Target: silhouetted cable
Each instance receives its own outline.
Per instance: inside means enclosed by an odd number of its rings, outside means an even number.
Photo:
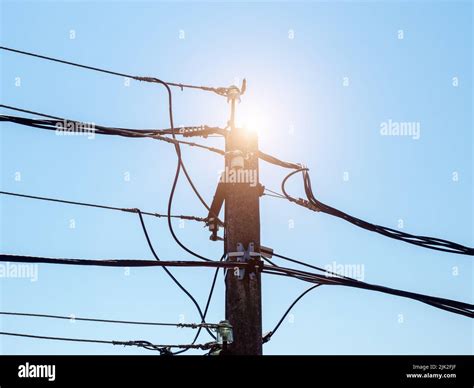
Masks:
[[[430,249],[452,253],[474,256],[474,248],[469,247],[446,240],[432,237],[413,235],[390,228],[374,224],[369,223],[327,205],[317,200],[314,195],[312,190],[311,183],[307,168],[300,168],[287,175],[282,182],[282,191],[286,198],[290,201],[314,211],[320,211],[345,220],[361,228],[378,233],[387,237],[415,245]],[[304,187],[307,199],[297,198],[291,196],[286,192],[285,187],[287,180],[292,176],[301,172],[303,175]]]
[[[103,260],[90,259],[49,258],[44,257],[4,254],[0,254],[0,262],[24,263],[41,264],[71,265],[84,266],[117,267],[188,267],[211,268],[232,268],[236,267],[240,268],[244,268],[248,265],[242,262],[229,262],[211,261],[207,262],[199,261],[176,261],[123,259],[101,259]]]
[[[157,326],[164,326],[180,328],[185,328],[200,329],[204,327],[211,328],[218,328],[218,324],[198,323],[176,323],[154,322],[139,321],[117,320],[105,319],[91,318],[87,318],[72,316],[66,316],[46,314],[25,313],[0,311],[0,315],[24,317],[41,318],[55,319],[73,321],[95,322],[98,323],[126,324],[134,325]]]
[[[286,317],[294,306],[308,293],[314,289],[320,286],[321,286],[321,284],[317,284],[309,288],[299,295],[291,304],[282,316],[281,318],[275,326],[273,330],[272,330],[264,336],[263,341],[265,343],[269,341],[281,325]]]
[[[367,283],[350,278],[335,276],[325,276],[305,271],[296,270],[282,267],[264,266],[263,272],[276,275],[293,277],[313,283],[318,283],[332,285],[339,285],[375,291],[398,296],[406,298],[413,299],[450,312],[466,316],[470,318],[474,318],[474,305],[467,303],[449,299],[437,297],[411,292],[396,289]]]
[[[304,262],[300,260],[290,258],[286,256],[273,252],[272,251],[272,255],[287,261],[291,262],[304,266],[324,272],[326,274],[334,276],[343,278],[347,280],[354,281],[358,282],[359,280],[347,277],[341,274],[336,273],[328,270],[321,267],[317,266]]]
[[[94,125],[94,129],[89,133],[108,135],[115,135],[136,138],[150,138],[173,144],[176,146],[183,144],[191,147],[195,147],[207,150],[220,155],[225,155],[225,151],[212,147],[210,147],[200,144],[183,140],[177,140],[175,137],[175,130],[172,118],[172,105],[171,105],[171,110],[169,111],[170,117],[171,134],[174,135],[172,139],[162,135],[154,133],[139,133],[135,130],[131,130],[107,127]],[[45,126],[44,124],[34,123],[34,120],[25,118],[19,118],[22,120],[14,119],[16,120],[8,119],[17,124],[38,128],[57,131],[56,125]],[[210,212],[210,209],[206,202],[196,187],[188,173],[182,161],[181,155],[179,155],[179,159],[186,177],[196,196],[206,209]],[[9,109],[17,110],[33,114],[38,114],[42,116],[61,120],[76,123],[79,127],[88,125],[87,124],[66,119],[62,119],[55,116],[51,116],[37,112],[29,111],[5,105],[0,105],[2,107]],[[169,96],[169,104],[172,104],[171,93]],[[8,116],[0,116],[0,122],[2,118],[6,120]],[[223,224],[221,220],[218,221]]]
[[[178,345],[161,345],[153,344],[147,341],[138,340],[130,341],[122,341],[104,340],[90,339],[74,338],[66,337],[46,336],[27,334],[21,333],[5,332],[1,331],[0,335],[20,337],[38,339],[51,340],[73,342],[104,344],[126,346],[135,346],[142,347],[148,350],[158,350],[171,348],[192,349],[202,349],[204,350],[209,348],[210,344]]]
[[[0,121],[8,121],[16,124],[53,131],[68,133],[67,129],[62,130],[57,128],[58,122],[65,122],[74,124],[79,128],[86,128],[85,134],[112,135],[130,138],[150,138],[176,145],[182,144],[190,147],[194,147],[204,149],[216,154],[224,156],[226,152],[218,148],[206,146],[198,143],[166,137],[165,135],[180,135],[184,134],[181,130],[182,128],[186,129],[199,128],[197,127],[182,127],[178,130],[173,128],[160,130],[131,129],[101,126],[102,125],[91,124],[32,111],[14,107],[8,105],[0,104],[0,107],[53,119],[58,121],[44,120],[39,120],[22,117],[4,115],[0,115]],[[267,154],[261,151],[258,151],[259,158],[268,163],[282,167],[291,169],[300,168],[300,164],[285,162],[273,156]],[[204,126],[209,131],[213,131],[217,133],[222,133],[223,129],[218,127],[212,127]],[[203,205],[208,206],[202,198],[195,192]],[[184,171],[189,182],[189,175],[184,167]]]
[[[58,134],[66,134],[82,133],[86,135],[93,135],[97,134],[104,135],[114,135],[126,137],[139,138],[143,137],[152,138],[156,136],[166,136],[171,134],[171,129],[142,129],[130,128],[108,127],[91,123],[87,123],[65,119],[58,119],[54,118],[44,119],[34,119],[20,116],[4,115],[0,115],[0,122],[10,122],[26,126],[44,129],[54,131]],[[178,134],[187,137],[191,137],[190,133],[194,133],[200,131],[206,131],[210,133],[220,133],[224,129],[217,127],[212,127],[205,125],[199,126],[180,126]],[[183,141],[183,144],[194,145],[198,143],[187,142]],[[11,107],[4,105],[0,105],[1,108],[12,109]],[[32,112],[29,114],[36,114]]]
[[[201,86],[171,82],[166,82],[156,78],[157,77],[145,77],[132,75],[123,73],[90,66],[47,56],[6,47],[0,45],[0,49],[11,52],[41,59],[59,63],[94,71],[116,76],[118,76],[132,79],[145,82],[165,84],[171,86],[180,88],[181,90],[185,88],[196,89],[212,92],[226,97],[229,88],[223,87],[217,87],[219,88],[205,86]]]
[[[283,161],[273,156],[258,150],[258,154],[259,158],[271,164],[274,164],[284,168],[293,169],[300,169],[302,166],[300,164],[289,162]]]
[[[205,323],[205,317],[199,305],[194,297],[176,278],[166,267],[162,267],[167,274],[173,281],[189,298],[195,306],[200,316],[202,322]],[[149,247],[153,255],[157,261],[161,261],[155,250],[148,234],[144,220],[142,215],[140,211],[138,211],[140,222],[142,226],[143,231]],[[215,339],[215,335],[208,329],[206,329],[211,336]],[[206,261],[211,262],[211,260],[205,259]]]
[[[219,268],[216,268],[211,285],[206,304],[203,314],[205,319],[206,318],[210,305],[211,300],[213,295],[216,283],[219,270]],[[191,344],[195,344],[201,332],[202,328],[200,327],[197,332]],[[185,349],[180,351],[174,352],[175,355],[180,354],[181,354],[187,351],[189,349]],[[222,262],[226,256],[224,252],[220,260]]]
[[[0,191],[0,195],[4,195],[40,200],[66,204],[97,208],[127,212],[132,213],[137,213],[139,209],[135,208],[124,208],[116,207],[105,205],[101,205],[89,203],[74,201],[51,198],[8,192],[4,191]],[[169,217],[174,218],[188,220],[202,222],[208,221],[204,218],[192,216],[180,215],[172,215]],[[144,215],[151,216],[159,218],[165,218],[169,216],[165,214],[154,213],[145,211],[140,211]]]
[[[13,116],[4,115],[0,115],[0,121],[6,121],[25,126],[53,131],[59,134],[64,134],[79,133],[85,136],[106,135],[120,136],[130,138],[149,138],[172,144],[183,144],[190,147],[200,148],[221,155],[225,155],[224,151],[220,149],[193,142],[182,140],[172,139],[165,136],[171,134],[171,130],[149,130],[127,129],[122,128],[108,127],[65,119],[57,121],[47,120],[39,120]],[[58,128],[58,123],[65,122],[77,128],[72,130],[65,128]],[[1,104],[0,107],[8,107]]]

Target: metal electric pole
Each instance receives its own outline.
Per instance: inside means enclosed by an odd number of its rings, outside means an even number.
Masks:
[[[222,175],[211,207],[210,216],[214,221],[217,217],[224,201],[225,203],[225,223],[224,244],[228,261],[246,261],[252,264],[244,269],[227,270],[225,280],[226,289],[225,306],[225,314],[227,319],[233,327],[233,342],[228,345],[228,353],[234,355],[262,355],[262,324],[261,289],[260,228],[259,198],[262,194],[262,187],[259,182],[258,149],[258,137],[256,132],[251,132],[235,126],[235,105],[240,96],[240,90],[235,86],[235,94],[228,95],[231,106],[231,114],[226,135],[226,142],[225,169]],[[214,236],[216,238],[217,222],[214,226]]]

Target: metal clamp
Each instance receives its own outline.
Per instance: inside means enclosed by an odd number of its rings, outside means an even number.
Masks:
[[[227,255],[228,259],[231,258],[235,258],[237,262],[241,262],[246,263],[256,261],[256,267],[258,267],[259,258],[261,257],[260,253],[254,251],[254,244],[252,241],[246,251],[242,243],[237,243],[237,252],[228,252]],[[236,268],[234,273],[238,278],[239,280],[243,280],[245,276],[245,268]],[[249,275],[251,278],[255,276],[255,272],[250,270]]]
[[[233,100],[237,100],[239,102],[241,101],[240,97],[241,95],[241,91],[237,86],[233,85],[232,85],[227,89],[226,94],[227,98],[227,102],[229,102]]]

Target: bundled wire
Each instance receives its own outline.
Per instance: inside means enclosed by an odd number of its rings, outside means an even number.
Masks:
[[[105,126],[68,119],[23,109],[3,104],[0,104],[0,108],[3,108],[48,118],[48,120],[33,119],[25,117],[6,115],[0,115],[0,122],[11,122],[20,125],[53,131],[59,134],[66,134],[75,132],[81,132],[85,135],[112,135],[130,138],[149,138],[176,145],[185,145],[190,147],[201,148],[216,154],[224,156],[226,151],[218,148],[202,145],[204,144],[166,137],[173,134],[173,129],[132,129],[112,127]],[[174,134],[186,137],[193,136],[193,133],[205,133],[204,137],[212,134],[216,134],[222,136],[226,136],[226,130],[219,127],[205,126],[187,126],[174,129]],[[289,169],[297,169],[301,167],[299,164],[283,161],[262,151],[258,151],[258,157],[265,162]]]
[[[207,146],[197,143],[183,140],[171,139],[165,136],[171,134],[171,129],[156,130],[152,129],[129,129],[113,127],[109,127],[67,119],[61,119],[61,118],[30,111],[26,111],[27,113],[45,116],[53,119],[50,120],[42,120],[16,116],[4,115],[0,115],[0,122],[11,122],[20,125],[53,131],[60,135],[75,134],[81,134],[85,136],[106,135],[112,135],[130,138],[149,138],[173,144],[183,144],[192,147],[201,148],[223,156],[225,152],[217,148]],[[219,133],[223,129],[215,127],[202,126],[208,131],[214,133]],[[184,131],[202,127],[182,127],[178,130],[178,134],[184,134]],[[24,111],[24,110],[1,104],[0,107],[4,108]]]
[[[212,342],[205,344],[171,345],[162,345],[154,344],[148,341],[141,340],[125,341],[117,341],[92,339],[74,338],[67,337],[45,336],[36,335],[20,333],[6,332],[1,331],[0,335],[9,336],[38,339],[85,343],[104,344],[123,346],[137,346],[148,350],[159,351],[163,355],[171,355],[170,348],[189,349],[197,349],[206,350],[211,348],[216,343]]]
[[[132,129],[112,127],[107,127],[90,123],[84,123],[76,121],[53,119],[48,120],[32,119],[18,116],[4,115],[0,115],[0,121],[7,121],[22,125],[49,130],[55,130],[58,134],[65,133],[72,133],[81,131],[87,134],[116,135],[126,137],[147,137],[152,138],[162,136],[171,135],[171,129]],[[178,134],[187,137],[191,137],[190,133],[205,132],[211,134],[220,134],[224,129],[216,127],[210,127],[206,125],[200,126],[185,126],[179,127]],[[0,107],[5,107],[5,105],[0,105]]]
[[[386,227],[370,223],[350,215],[323,203],[317,200],[313,193],[309,174],[307,168],[299,168],[286,176],[282,182],[281,188],[285,197],[290,201],[314,211],[319,211],[345,220],[361,228],[384,235],[384,236],[422,247],[435,250],[453,253],[474,256],[474,248],[469,247],[443,239],[431,237],[414,235]],[[307,199],[297,198],[290,196],[285,189],[285,185],[289,178],[298,173],[302,173],[303,176],[304,188]]]
[[[373,291],[384,293],[406,298],[413,299],[440,309],[471,318],[474,318],[474,305],[467,303],[439,297],[432,296],[411,292],[396,289],[388,287],[371,284],[354,279],[340,276],[326,271],[322,274],[318,274],[289,268],[272,266],[265,265],[263,269],[264,273],[280,276],[291,277],[311,283],[331,285],[337,285],[363,289]]]
[[[368,283],[355,279],[337,274],[298,260],[291,259],[279,254],[274,254],[275,257],[279,257],[293,261],[310,268],[320,270],[320,274],[313,272],[306,271],[274,265],[263,265],[262,272],[267,274],[295,278],[306,282],[327,285],[336,285],[364,289],[416,300],[432,306],[454,313],[474,318],[474,305],[467,303],[444,298],[421,294]],[[2,254],[0,257],[0,261],[7,262],[43,263],[56,264],[112,266],[116,267],[120,266],[124,267],[139,266],[161,266],[165,268],[173,266],[192,267],[239,268],[245,268],[250,264],[242,262],[231,262],[223,261],[205,262],[173,262],[157,261],[135,260],[101,260],[79,259],[57,259],[23,256],[18,256]],[[206,307],[208,307],[210,298],[208,298],[208,303]],[[206,323],[203,319],[202,323]]]
[[[178,261],[151,260],[125,259],[84,259],[54,258],[20,255],[4,254],[0,254],[0,262],[24,263],[41,264],[50,264],[88,266],[111,267],[189,267],[212,268],[244,268],[248,265],[242,262],[218,261],[210,261],[206,262],[200,261]]]

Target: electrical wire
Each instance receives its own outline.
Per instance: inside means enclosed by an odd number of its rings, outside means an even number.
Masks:
[[[358,280],[344,276],[344,275],[333,272],[318,266],[312,265],[308,263],[304,262],[300,260],[290,258],[286,256],[273,252],[272,251],[272,255],[287,261],[291,262],[304,266],[321,271],[326,274],[331,276],[340,277],[347,280],[354,281],[358,282]]]
[[[168,91],[169,101],[169,114],[171,130],[173,139],[170,139],[164,136],[155,134],[154,135],[143,133],[138,134],[135,132],[127,130],[100,126],[96,128],[101,131],[100,134],[110,134],[131,137],[150,137],[154,139],[163,141],[174,144],[177,148],[177,152],[180,165],[189,183],[195,194],[206,209],[210,212],[210,208],[197,189],[186,169],[182,161],[180,148],[179,147],[180,144],[202,148],[221,155],[225,155],[225,152],[213,147],[209,147],[196,143],[176,139],[175,134],[175,130],[173,121],[172,106],[171,91],[168,86],[164,84]],[[171,234],[175,240],[183,249],[197,257],[202,259],[203,257],[184,246],[179,240],[174,231],[172,225],[168,222]],[[39,126],[31,123],[31,119],[21,118],[22,121],[16,123],[35,127]],[[25,110],[5,105],[0,105],[0,107],[17,110],[25,111]],[[42,113],[39,115],[50,117],[55,119],[66,120],[54,116],[50,116]],[[38,127],[45,129],[57,130],[56,127],[45,128],[42,126]],[[27,113],[38,114],[38,112],[26,111]],[[174,190],[172,190],[171,201],[174,194]],[[219,222],[223,224],[221,220],[216,216]]]
[[[283,199],[287,200],[285,199],[287,198],[279,196],[269,193],[263,193],[263,196],[266,196],[279,199]]]
[[[206,304],[203,314],[205,319],[206,318],[210,305],[211,300],[213,295],[216,283],[219,270],[219,268],[216,268],[211,285]],[[201,332],[202,328],[200,327],[197,332],[191,344],[195,344]],[[174,353],[174,355],[181,354],[187,351],[187,349],[183,349],[185,350],[178,351]],[[223,261],[226,255],[224,253],[221,258],[220,261],[221,262]]]
[[[211,261],[207,262],[199,261],[177,261],[124,259],[103,259],[99,260],[95,259],[80,259],[58,258],[52,258],[20,255],[0,254],[0,262],[24,263],[41,264],[73,265],[82,266],[118,267],[188,267],[211,268],[235,268],[233,267],[243,268],[247,267],[247,263],[239,262],[233,262]]]
[[[182,169],[191,187],[201,202],[210,213],[210,208],[200,194],[188,173],[183,162],[181,153],[180,144],[176,142],[174,143],[176,154],[178,158],[178,162],[169,197],[168,204],[168,215],[171,215],[172,204],[181,169]],[[173,115],[172,94],[170,87],[160,79],[155,80],[166,88],[168,95],[168,111],[170,127],[171,127],[173,140],[177,140],[176,139]],[[195,252],[184,245],[179,239],[175,233],[171,221],[171,217],[168,217],[168,228],[174,240],[183,250],[204,261],[210,261],[207,258]]]
[[[224,156],[226,152],[221,149],[207,146],[198,143],[170,138],[165,135],[171,135],[174,129],[130,129],[104,126],[77,121],[14,107],[0,103],[1,108],[17,111],[49,118],[54,120],[40,120],[23,117],[6,115],[0,115],[0,121],[11,122],[20,125],[54,131],[58,133],[68,133],[68,130],[58,129],[57,124],[66,122],[78,128],[83,128],[86,134],[112,135],[130,138],[150,138],[172,144],[182,144],[190,147],[194,147],[204,149],[216,154]],[[286,168],[300,168],[299,164],[285,162],[273,156],[267,154],[258,150],[258,157],[262,160],[274,165]],[[223,128],[204,126],[207,131],[226,135]],[[174,130],[175,135],[181,135],[188,136],[181,129],[188,130],[201,127],[191,127],[180,127],[179,131]]]
[[[85,69],[103,73],[132,79],[145,82],[165,84],[168,86],[179,87],[182,91],[184,88],[197,89],[205,91],[213,92],[222,96],[227,96],[227,94],[231,88],[221,87],[216,88],[216,87],[201,86],[179,83],[161,81],[154,77],[146,77],[136,76],[119,72],[104,69],[80,64],[73,62],[33,53],[7,47],[1,46],[0,49],[11,52],[37,58],[68,65]],[[244,86],[239,91],[242,95],[245,90]]]
[[[0,311],[0,315],[25,317],[42,318],[57,319],[62,320],[91,322],[102,323],[125,324],[135,325],[156,326],[165,326],[170,327],[183,328],[202,329],[203,327],[214,328],[218,328],[218,324],[198,323],[176,323],[154,322],[139,321],[119,320],[102,319],[94,318],[87,318],[72,316],[66,316],[46,314],[26,313],[12,312]]]
[[[5,195],[38,200],[67,204],[75,205],[112,210],[133,213],[137,213],[138,208],[123,208],[89,203],[52,198],[37,196],[23,194],[4,191],[0,191],[0,195]],[[172,218],[195,221],[202,222],[207,222],[207,219],[199,217],[183,215],[171,215],[170,217]],[[169,216],[166,214],[162,214],[144,211],[140,211],[143,215],[152,216],[158,218],[164,218]]]
[[[30,114],[42,116],[49,119],[34,119],[20,116],[4,115],[0,115],[0,121],[7,122],[11,122],[23,125],[56,131],[58,133],[70,133],[74,131],[69,130],[68,126],[74,127],[87,133],[109,135],[116,135],[128,137],[152,137],[158,135],[166,136],[171,134],[171,128],[161,129],[136,129],[101,126],[94,123],[86,123],[44,114],[14,107],[2,104],[0,104],[1,108],[13,110]],[[195,133],[200,133],[205,131],[207,133],[222,133],[224,129],[217,127],[211,127],[204,124],[199,126],[181,126],[177,134],[186,137],[191,137]],[[215,137],[221,137],[222,135],[215,135]]]
[[[286,199],[286,197],[282,194],[270,189],[269,189],[265,187],[264,190],[264,191],[268,191],[269,193],[264,193],[264,195],[267,195],[279,198]],[[270,192],[272,194],[269,194]]]
[[[199,305],[196,300],[193,296],[176,278],[166,267],[162,267],[167,274],[180,289],[185,293],[195,306],[198,312],[203,323],[205,322],[205,317]],[[150,250],[157,261],[161,261],[155,250],[153,246],[149,236],[147,230],[143,217],[140,211],[138,211],[139,219],[140,217],[140,222]],[[211,336],[215,339],[215,335],[208,329],[206,329]],[[211,261],[211,260],[203,258],[207,261]]]
[[[220,149],[203,145],[198,143],[184,140],[170,139],[164,135],[171,135],[171,130],[156,130],[128,129],[112,127],[108,127],[66,119],[59,119],[59,121],[47,120],[39,120],[16,116],[0,115],[0,122],[11,122],[20,125],[47,130],[54,131],[58,134],[81,133],[88,136],[97,135],[109,135],[120,136],[130,138],[149,138],[173,144],[183,144],[191,147],[200,148],[221,155],[225,155],[224,151]],[[72,131],[62,128],[63,124],[57,124],[63,122],[73,126],[78,130]],[[221,128],[213,127],[206,127],[210,130],[218,131]],[[0,105],[0,107],[11,109],[13,108],[6,105]],[[193,127],[184,127],[188,129]]]
[[[0,335],[39,339],[52,340],[74,342],[88,343],[105,344],[125,346],[136,346],[144,348],[148,350],[158,350],[160,351],[172,348],[189,349],[187,348],[196,349],[200,349],[205,350],[210,348],[211,343],[207,344],[181,345],[161,345],[153,344],[147,341],[138,340],[130,341],[119,341],[103,340],[91,339],[73,338],[67,337],[45,336],[36,335],[20,333],[6,332],[1,331]]]
[[[307,168],[300,168],[287,175],[282,182],[281,189],[286,198],[290,201],[314,211],[320,211],[325,213],[345,220],[361,228],[378,233],[387,237],[426,248],[446,252],[474,256],[474,248],[469,247],[446,240],[432,237],[413,235],[390,228],[370,223],[357,218],[325,204],[317,200],[314,195],[312,190],[311,183]],[[298,173],[303,173],[304,187],[307,199],[297,198],[291,196],[286,192],[285,187],[286,183],[289,178]]]
[[[280,267],[264,266],[263,272],[280,276],[295,277],[311,283],[318,283],[332,285],[339,285],[380,292],[406,298],[417,300],[423,303],[428,304],[434,307],[472,318],[474,318],[474,305],[467,303],[449,299],[437,297],[411,292],[396,289],[367,283],[350,278],[349,279],[331,275],[330,277],[316,274],[309,272]]]
[[[275,326],[273,330],[266,334],[263,339],[263,343],[265,343],[269,341],[281,325],[286,317],[294,306],[308,293],[314,289],[320,286],[321,286],[321,284],[317,284],[309,288],[299,295],[290,305],[281,318]]]

